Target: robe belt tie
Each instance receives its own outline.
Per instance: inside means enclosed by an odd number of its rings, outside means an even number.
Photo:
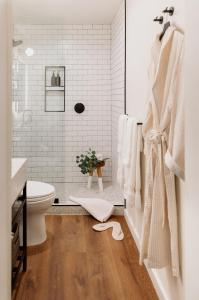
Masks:
[[[162,131],[153,129],[149,132],[148,139],[148,140],[154,144],[161,144],[161,142],[163,142],[167,140],[167,136],[165,131]]]
[[[153,172],[155,171],[155,165],[156,163],[158,167],[155,176],[157,176],[157,180],[159,180],[159,184],[162,185],[162,189],[160,189],[160,191],[165,188],[164,187],[163,177],[164,175],[164,168],[162,158],[164,157],[166,149],[167,135],[165,131],[158,130],[152,129],[149,133],[147,138],[148,142],[149,150],[149,159],[148,161],[150,170],[148,174],[148,179],[150,183],[149,186],[153,187],[154,183],[154,176]],[[165,196],[163,193],[162,195],[158,193],[159,194],[154,196],[156,197],[160,197],[160,201],[162,201],[162,209],[163,207],[162,214],[162,224],[163,228],[165,226],[166,214],[166,209]],[[149,193],[152,197],[153,193]],[[154,156],[153,154],[155,154],[155,158]]]

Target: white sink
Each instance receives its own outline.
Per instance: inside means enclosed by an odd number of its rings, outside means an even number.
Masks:
[[[21,193],[27,180],[27,159],[23,158],[12,158],[12,162],[11,179],[11,206],[12,206],[14,202],[18,197]]]

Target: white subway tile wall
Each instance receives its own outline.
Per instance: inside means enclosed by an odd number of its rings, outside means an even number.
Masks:
[[[28,170],[29,178],[33,180],[40,180],[51,183],[74,182],[85,182],[88,178],[82,175],[76,164],[76,155],[86,151],[90,147],[105,156],[112,158],[107,163],[104,169],[104,181],[112,181],[112,161],[116,160],[117,124],[118,115],[124,110],[124,99],[122,93],[124,82],[123,72],[124,48],[122,52],[123,41],[119,41],[123,36],[122,21],[123,15],[121,7],[112,25],[15,25],[14,31],[15,39],[23,40],[23,44],[15,50],[17,54],[14,62],[13,77],[14,92],[13,99],[13,114],[14,118],[13,127],[13,157],[28,157]],[[65,112],[45,112],[45,66],[66,66],[65,86],[66,90],[65,103]],[[81,101],[85,106],[85,111],[81,114],[77,114],[74,110],[74,105]],[[28,57],[25,53],[26,48],[33,48],[35,55]],[[61,97],[59,95],[54,103],[50,102],[49,106],[55,108]]]
[[[29,157],[29,178],[35,180],[41,180],[49,182],[84,182],[87,178],[81,174],[75,160],[76,155],[86,151],[90,147],[106,156],[111,158],[111,63],[110,59],[111,43],[111,30],[110,25],[19,25],[15,27],[15,39],[23,39],[23,44],[18,50],[18,64],[25,65],[25,75],[22,68],[17,72],[17,67],[14,71],[16,84],[20,85],[20,90],[14,90],[14,101],[17,96],[20,107],[20,113],[23,121],[17,126],[14,122],[13,138],[14,142],[13,155],[17,157]],[[65,100],[66,106],[66,112],[44,112],[45,94],[45,66],[66,66],[66,96]],[[112,181],[111,159],[104,169],[104,181]],[[85,104],[85,113],[77,114],[74,110],[74,106],[78,101]],[[34,49],[34,55],[29,58],[24,54],[27,47]],[[31,114],[26,122],[24,118],[27,114]]]
[[[117,148],[118,126],[118,121],[119,115],[124,113],[124,94],[125,90],[124,86],[125,58],[125,10],[124,1],[122,1],[119,9],[112,22],[111,27],[111,71],[112,87],[111,91],[112,97],[112,153],[112,180],[114,184],[116,182],[117,166]]]

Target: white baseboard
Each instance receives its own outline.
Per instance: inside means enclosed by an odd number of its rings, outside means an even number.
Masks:
[[[159,277],[158,270],[153,269],[149,269],[146,264],[145,264],[147,271],[150,277],[157,294],[160,300],[170,300],[169,296],[167,294],[161,281]],[[140,238],[139,234],[136,229],[126,209],[124,211],[124,216],[130,231],[132,235],[138,249],[140,249]]]

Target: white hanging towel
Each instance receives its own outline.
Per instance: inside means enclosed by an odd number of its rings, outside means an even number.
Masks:
[[[137,137],[137,121],[133,118],[129,118],[132,123],[132,125],[131,136],[128,136],[129,142],[128,141],[128,146],[129,148],[127,153],[129,153],[128,161],[128,165],[125,165],[125,176],[124,193],[124,197],[125,197],[127,201],[127,206],[130,202],[132,206],[133,205],[134,205],[135,184],[136,180],[136,157]]]
[[[141,200],[141,153],[143,149],[142,132],[142,127],[140,124],[137,129],[137,140],[136,153],[136,175],[135,192],[135,207],[139,209],[141,209],[142,205]]]
[[[123,164],[127,167],[129,168],[130,166],[132,154],[132,149],[134,141],[135,129],[136,125],[137,127],[137,122],[135,118],[131,117],[128,117],[126,125],[126,131],[124,144],[123,159]]]
[[[114,209],[114,205],[107,201],[103,199],[93,198],[81,198],[77,197],[69,196],[70,200],[74,202],[79,204],[85,209],[96,219],[101,222],[103,222],[107,221],[112,214]]]
[[[119,119],[118,132],[118,145],[117,149],[118,155],[118,164],[117,177],[117,181],[121,188],[123,188],[125,177],[124,179],[125,174],[124,167],[124,159],[126,151],[126,147],[125,149],[126,143],[126,135],[127,123],[128,117],[125,115],[120,115]]]

